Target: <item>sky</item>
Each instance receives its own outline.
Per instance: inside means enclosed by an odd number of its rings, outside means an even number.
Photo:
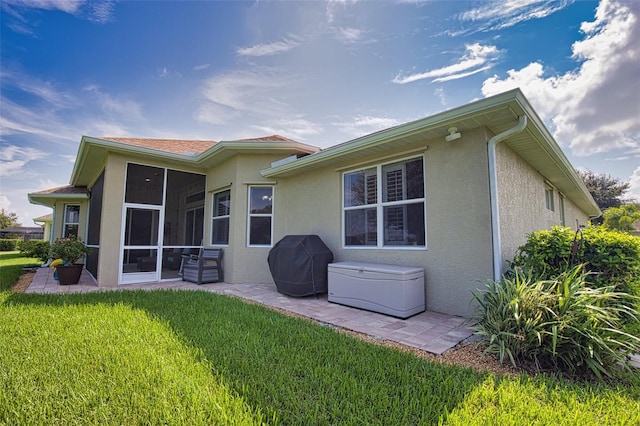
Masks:
[[[17,214],[23,226],[33,226],[32,219],[51,212],[49,208],[28,204],[27,193],[68,184],[81,136],[95,136],[229,140],[277,134],[323,148],[519,87],[547,126],[575,168],[609,175],[631,184],[627,197],[640,200],[640,6],[639,0],[575,1],[571,0],[411,1],[225,1],[0,0],[0,207]]]

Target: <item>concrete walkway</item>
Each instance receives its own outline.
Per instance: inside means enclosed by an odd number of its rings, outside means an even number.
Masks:
[[[274,284],[235,284],[219,283],[199,285],[181,281],[170,281],[154,283],[125,285],[110,288],[106,287],[99,287],[85,270],[79,284],[68,286],[61,286],[53,278],[52,268],[39,268],[26,293],[52,293],[56,294],[101,291],[145,289],[144,290],[166,289],[199,290],[234,296],[267,306],[285,310],[317,321],[321,323],[365,334],[377,340],[394,342],[434,354],[439,355],[471,336],[472,332],[469,326],[469,321],[465,318],[427,311],[404,320],[381,314],[327,302],[327,295],[298,298],[291,297],[278,293]]]

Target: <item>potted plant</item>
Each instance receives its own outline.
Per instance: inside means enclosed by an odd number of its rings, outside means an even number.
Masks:
[[[83,264],[75,263],[80,259],[89,253],[89,248],[79,239],[74,236],[67,238],[59,238],[51,245],[50,256],[53,259],[61,259],[63,264],[56,267],[56,271],[60,285],[76,284],[78,283],[82,272]]]

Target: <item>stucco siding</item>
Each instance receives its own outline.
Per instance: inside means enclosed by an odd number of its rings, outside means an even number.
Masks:
[[[578,226],[584,226],[588,224],[590,219],[586,214],[575,205],[572,201],[565,197],[564,199],[565,217],[565,226],[567,226],[575,229],[577,225]]]
[[[525,161],[506,144],[498,144],[496,153],[497,159],[500,227],[502,251],[503,270],[508,267],[507,262],[513,258],[519,246],[524,244],[529,233],[562,224],[562,207],[564,203],[564,222],[567,226],[574,227],[577,219],[582,226],[587,223],[588,217],[567,198],[561,204],[559,192],[552,186],[545,182],[545,178]],[[553,210],[548,208],[545,196],[546,189],[552,197]]]
[[[117,286],[120,267],[120,249],[125,181],[126,173],[126,158],[116,155],[110,155],[106,162],[105,169],[103,199],[103,209],[101,217],[100,252],[98,263],[99,277],[98,275],[98,286]]]
[[[54,241],[63,236],[63,233],[65,210],[66,205],[79,205],[80,207],[78,230],[78,238],[84,241],[86,240],[87,210],[88,204],[87,200],[67,199],[69,200],[61,199],[56,201],[55,208],[56,213],[54,217],[54,223],[52,224],[54,231],[53,235]]]
[[[207,178],[207,194],[205,210],[205,226],[204,235],[205,245],[210,245],[211,237],[211,226],[213,195],[221,190],[231,189],[231,204],[229,245],[223,248],[225,252],[223,261],[225,272],[225,282],[232,283],[244,283],[248,282],[267,283],[272,282],[267,262],[267,258],[270,247],[249,247],[247,243],[248,208],[248,192],[251,185],[274,185],[274,198],[277,202],[280,193],[280,189],[275,181],[263,178],[258,172],[270,166],[272,162],[281,159],[283,155],[237,155],[208,171]],[[285,213],[274,206],[274,219],[276,224]],[[277,242],[277,236],[273,235],[273,243]]]
[[[347,163],[279,179],[276,211],[287,210],[287,215],[279,214],[276,220],[276,238],[289,234],[318,234],[334,253],[335,261],[361,261],[421,267],[425,268],[427,309],[459,315],[470,316],[473,311],[471,292],[481,286],[481,281],[492,275],[490,217],[486,147],[483,129],[465,133],[462,138],[452,143],[441,140],[426,140],[407,147],[416,149],[414,153],[403,154],[404,158],[421,155],[425,157],[426,202],[427,210],[426,249],[370,248],[344,248],[342,242],[342,172],[355,170]],[[362,156],[358,169],[395,160],[399,154],[390,153]]]

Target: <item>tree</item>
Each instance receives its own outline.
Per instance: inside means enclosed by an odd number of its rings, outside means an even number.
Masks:
[[[611,207],[620,207],[623,203],[623,194],[628,190],[630,186],[629,182],[621,182],[619,178],[615,178],[606,174],[597,174],[589,170],[578,172],[592,196],[602,211]]]
[[[633,230],[633,224],[638,221],[640,221],[640,204],[625,204],[619,207],[612,207],[607,209],[603,212],[604,224],[608,229],[627,232]]]
[[[21,225],[18,221],[18,217],[16,213],[6,211],[3,207],[0,211],[0,230],[8,227],[12,227],[21,226]]]

